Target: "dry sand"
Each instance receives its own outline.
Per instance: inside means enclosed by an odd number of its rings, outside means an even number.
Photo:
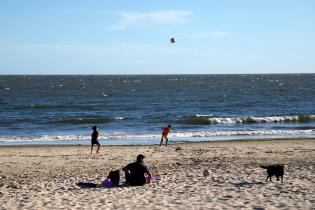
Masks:
[[[272,141],[244,141],[222,142],[195,143],[176,145],[170,145],[166,148],[155,146],[103,146],[99,155],[89,155],[89,146],[0,146],[0,209],[257,209],[315,209],[315,140],[274,140]],[[153,174],[160,174],[162,179],[140,187],[94,188],[82,189],[75,184],[80,181],[98,183],[105,179],[110,170],[117,169],[133,161],[140,152],[146,156],[145,161]],[[266,170],[258,166],[270,164],[285,164],[285,170],[284,183],[278,182],[274,176],[273,183],[265,181],[266,177]],[[209,168],[212,176],[204,177],[202,171]],[[123,173],[120,181],[124,181]],[[176,151],[177,146],[182,149]]]

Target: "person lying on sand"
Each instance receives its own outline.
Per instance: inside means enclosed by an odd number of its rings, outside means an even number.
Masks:
[[[120,171],[118,170],[114,170],[116,171],[110,171],[109,174],[106,179],[102,182],[102,186],[105,187],[109,188],[113,187],[117,187],[119,185],[120,175]]]
[[[151,175],[147,167],[144,163],[143,159],[146,157],[140,153],[137,157],[136,162],[132,163],[129,164],[122,169],[125,172],[126,184],[132,186],[141,186],[145,184],[150,182],[152,176]],[[146,175],[148,176],[146,180],[145,174]]]
[[[100,184],[88,182],[78,182],[76,185],[82,188],[101,188],[99,187],[111,188],[119,186],[120,175],[120,171],[118,170],[114,170],[116,171],[110,171],[109,174],[105,180]]]

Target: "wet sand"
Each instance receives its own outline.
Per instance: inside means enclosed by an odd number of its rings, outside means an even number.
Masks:
[[[167,147],[149,146],[102,146],[100,154],[90,156],[90,146],[0,146],[0,209],[163,209],[306,209],[315,209],[315,140],[296,139],[298,140],[273,140],[210,142],[181,144],[171,144]],[[77,186],[76,182],[91,182],[99,184],[105,179],[110,170],[120,169],[127,164],[134,161],[139,153],[146,155],[145,162],[153,175],[160,174],[162,179],[140,187],[94,188],[83,189]],[[265,181],[267,176],[266,171],[258,166],[271,164],[285,164],[284,184],[273,178],[273,182]],[[210,170],[211,175],[204,178],[203,173],[204,168]],[[121,172],[121,184],[125,181]]]

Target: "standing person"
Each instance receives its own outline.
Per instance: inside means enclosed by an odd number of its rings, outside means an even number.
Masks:
[[[91,136],[91,156],[92,154],[94,144],[96,144],[98,146],[97,149],[96,153],[99,153],[100,145],[99,141],[98,140],[99,134],[97,126],[93,126],[93,128],[92,126],[93,132]]]
[[[140,153],[137,157],[136,162],[132,163],[129,164],[122,169],[125,173],[125,176],[127,185],[134,186],[140,186],[144,185],[148,180],[149,183],[151,179],[151,175],[148,168],[147,167],[144,163],[143,159],[146,157]],[[145,174],[147,174],[148,178],[149,179],[146,179]]]
[[[160,147],[162,145],[163,141],[164,138],[166,141],[165,146],[167,146],[168,140],[168,135],[171,129],[171,125],[166,126],[168,127],[163,127],[162,130],[162,135],[160,143]]]

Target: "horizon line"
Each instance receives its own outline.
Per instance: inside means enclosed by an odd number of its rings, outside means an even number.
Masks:
[[[288,75],[307,74],[315,74],[315,72],[313,73],[213,73],[205,74],[207,73],[200,73],[188,74],[186,73],[182,74],[178,73],[170,74],[126,74],[0,74],[0,76],[159,76],[178,75],[186,76],[203,75],[283,75],[287,74]]]

